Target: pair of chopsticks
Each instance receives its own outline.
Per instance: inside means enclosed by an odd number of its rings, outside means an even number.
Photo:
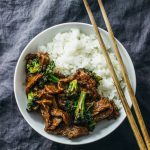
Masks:
[[[97,26],[97,25],[87,0],[83,0],[84,4],[88,14],[98,40],[103,52],[103,54],[107,63],[109,69],[112,77],[114,81],[116,88],[122,103],[131,127],[132,129],[138,144],[140,149],[142,150],[146,150],[146,149],[150,150],[150,140],[145,124],[141,113],[138,104],[137,100],[134,94],[134,92],[131,86],[131,84],[128,77],[126,69],[120,54],[115,38],[110,24],[105,10],[103,5],[102,0],[98,0],[98,4],[99,4],[102,15],[108,31],[110,40],[111,40],[112,46],[114,50],[116,56],[120,66],[121,72],[123,76],[125,82],[127,86],[128,91],[133,104],[134,110],[139,124],[143,137],[142,137],[134,118],[130,109],[123,91],[120,85],[118,78],[114,69],[105,45],[102,38]],[[144,136],[144,141],[143,139]]]

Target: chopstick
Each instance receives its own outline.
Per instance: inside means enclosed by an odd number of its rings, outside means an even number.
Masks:
[[[98,2],[103,18],[108,31],[108,32],[112,45],[113,48],[119,63],[123,77],[126,83],[128,91],[130,95],[133,105],[136,116],[140,127],[146,144],[148,149],[150,150],[150,140],[148,132],[141,113],[137,100],[134,94],[134,92],[131,86],[131,83],[130,83],[128,75],[124,64],[119,51],[114,35],[109,21],[103,4],[102,1],[103,0],[98,0]]]
[[[123,105],[128,118],[129,122],[134,134],[140,149],[142,150],[146,150],[146,147],[141,135],[138,128],[134,118],[131,112],[130,108],[128,104],[125,96],[122,90],[118,79],[114,69],[106,48],[100,33],[99,31],[93,15],[89,5],[87,1],[88,0],[83,0],[85,7],[89,16],[90,20],[92,24],[96,35],[99,43],[102,49],[103,54],[107,63],[109,69],[112,77],[113,79],[117,90],[120,98]]]

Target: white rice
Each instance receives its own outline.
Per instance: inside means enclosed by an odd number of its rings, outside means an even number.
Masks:
[[[75,73],[77,69],[81,68],[85,68],[94,72],[103,78],[104,79],[100,81],[100,84],[98,88],[99,93],[105,97],[107,97],[111,100],[115,100],[114,101],[119,108],[121,104],[115,87],[108,68],[106,64],[105,58],[103,56],[102,51],[96,38],[95,35],[87,35],[83,33],[81,33],[79,29],[72,29],[67,32],[60,33],[56,34],[56,35],[51,42],[44,46],[39,47],[40,51],[48,52],[50,56],[51,59],[54,60],[56,67],[59,68],[59,71],[66,75],[69,75]],[[109,42],[105,39],[104,40],[104,41],[108,51],[113,64],[118,77],[121,82],[121,85],[123,89],[125,86],[124,82],[123,82],[118,62],[116,59],[115,55],[110,46]]]

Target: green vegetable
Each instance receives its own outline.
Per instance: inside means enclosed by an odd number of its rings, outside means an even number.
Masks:
[[[40,64],[38,59],[36,58],[34,59],[29,63],[28,63],[26,67],[27,67],[27,71],[30,73],[35,73],[40,72]]]
[[[35,101],[37,98],[36,99],[37,95],[38,94],[31,92],[29,94],[28,92],[27,99],[28,99],[27,110],[29,111],[33,110],[32,109],[36,104],[35,105]]]
[[[46,74],[50,74],[53,73],[54,67],[55,69],[55,65],[54,61],[50,61],[50,62],[47,67],[46,70]]]
[[[48,81],[52,81],[53,83],[57,83],[59,81],[59,77],[58,79],[53,73],[54,67],[55,69],[55,65],[54,61],[50,61],[50,63],[48,64],[43,76],[38,83],[39,88],[42,88],[40,89],[44,88],[44,86]]]
[[[71,100],[67,100],[65,105],[65,109],[69,114],[73,116],[74,114],[74,112],[77,106],[77,101]]]
[[[96,123],[93,118],[91,112],[91,111],[86,109],[85,111],[83,123],[84,124],[87,126],[90,131],[94,131],[93,130],[95,127]]]
[[[77,94],[78,86],[77,80],[76,79],[74,80],[69,83],[69,87],[68,87],[67,91],[66,91],[68,96],[76,95]]]
[[[58,83],[59,79],[59,78],[52,74],[49,74],[49,80],[55,83]]]
[[[59,78],[54,75],[53,71],[55,67],[55,65],[54,61],[50,61],[49,65],[47,66],[45,74],[47,78],[48,79],[53,82],[56,83],[59,81]]]
[[[38,86],[40,89],[44,88],[45,85],[48,80],[48,79],[46,75],[45,75],[39,80],[38,85]]]
[[[77,107],[75,111],[75,121],[77,121],[79,119],[84,119],[85,103],[86,92],[82,91],[81,92],[78,102]]]
[[[91,110],[90,108],[86,108],[85,103],[86,94],[88,94],[84,91],[81,91],[80,97],[79,98],[78,103],[75,110],[75,118],[74,122],[77,124],[79,124],[87,126],[90,131],[92,131],[95,127],[96,123],[93,118],[92,115]]]
[[[93,131],[96,125],[96,122],[92,119],[94,118],[91,118],[88,125],[88,129],[91,131]]]

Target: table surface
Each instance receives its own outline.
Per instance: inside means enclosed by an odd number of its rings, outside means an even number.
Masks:
[[[122,123],[118,129],[108,136],[101,140],[88,145],[74,146],[64,145],[53,142],[41,136],[30,127],[19,112],[15,99],[13,89],[13,79],[16,63],[23,49],[32,38],[40,32],[47,28],[60,23],[71,22],[81,22],[90,23],[89,19],[84,7],[82,0],[8,0],[1,0],[0,3],[0,146],[2,150],[60,150],[92,150],[90,149],[99,150],[110,150],[114,149],[121,150],[136,150],[138,147],[128,122],[127,119]],[[137,82],[137,88],[136,95],[149,132],[150,132],[150,99],[149,101],[150,93],[150,88],[150,0],[105,0],[104,4],[115,35],[125,47],[131,57],[135,67]],[[96,0],[89,0],[89,4],[91,5],[96,21],[100,27],[106,29]]]

